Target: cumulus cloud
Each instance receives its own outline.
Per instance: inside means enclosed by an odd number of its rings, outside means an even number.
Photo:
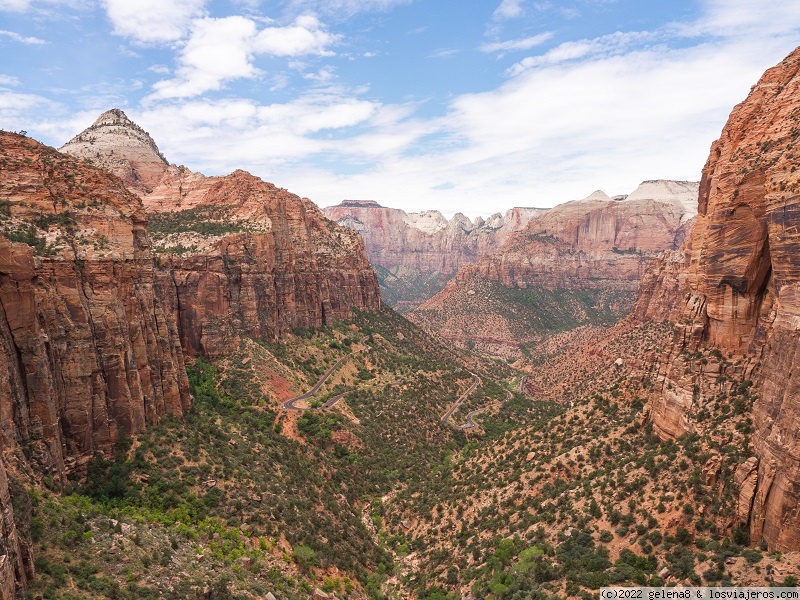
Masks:
[[[107,15],[113,25],[115,34],[143,43],[162,43],[175,41],[184,37],[188,31],[193,19],[200,17],[205,13],[205,0],[138,0],[134,2],[127,0],[101,0]]]
[[[341,36],[326,32],[317,18],[313,16],[304,15],[297,18],[293,25],[282,27],[268,27],[258,33],[253,41],[253,52],[279,56],[295,56],[311,54],[327,56],[334,54],[326,48],[339,40]]]
[[[0,36],[6,37],[16,42],[26,44],[43,44],[47,43],[43,40],[35,37],[26,37],[19,34],[15,32],[4,30],[0,30]]]
[[[333,53],[327,48],[339,40],[340,36],[326,31],[314,16],[299,16],[293,25],[268,27],[259,30],[255,20],[240,16],[222,18],[203,18],[194,21],[189,38],[181,50],[178,60],[179,65],[174,78],[157,82],[150,100],[168,98],[186,98],[222,88],[226,81],[243,78],[252,78],[261,74],[254,64],[255,55],[290,56],[313,55],[327,56]]]
[[[190,165],[207,173],[227,173],[236,168],[244,168],[271,177],[287,164],[306,163],[315,155],[334,155],[345,161],[347,156],[360,156],[381,154],[389,151],[390,143],[384,140],[383,145],[373,139],[341,147],[341,136],[353,136],[355,131],[365,131],[373,135],[393,126],[400,117],[398,112],[380,104],[340,94],[335,90],[327,89],[290,102],[263,105],[249,99],[195,100],[166,105],[155,105],[142,112],[133,112],[128,115],[155,135],[161,148],[171,160]]]
[[[496,19],[509,19],[518,17],[523,14],[523,10],[522,6],[523,0],[502,0],[501,4],[494,10],[493,17]]]
[[[528,50],[549,40],[553,37],[553,32],[545,32],[537,35],[524,38],[499,42],[485,43],[480,47],[481,51],[489,53],[504,53],[512,51]]]

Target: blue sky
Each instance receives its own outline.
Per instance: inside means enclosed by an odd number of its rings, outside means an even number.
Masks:
[[[602,189],[611,195],[630,192],[644,179],[698,179],[710,145],[718,135],[732,107],[742,100],[763,71],[800,45],[800,1],[712,0],[653,2],[626,0],[280,0],[0,0],[0,129],[19,130],[56,147],[93,122],[100,112],[116,106],[151,133],[169,160],[211,176],[241,168],[326,206],[345,198],[374,199],[388,206],[486,215],[515,206],[549,206]]]

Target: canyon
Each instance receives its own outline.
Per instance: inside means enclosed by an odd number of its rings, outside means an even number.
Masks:
[[[373,200],[344,200],[339,205],[322,208],[323,214],[338,223],[356,231],[363,237],[368,258],[378,272],[384,301],[400,312],[406,312],[438,292],[462,265],[475,262],[483,256],[494,252],[511,233],[522,229],[531,218],[544,213],[547,209],[518,207],[510,209],[503,215],[497,213],[486,219],[478,217],[473,221],[459,212],[449,220],[437,210],[407,213],[403,210],[384,207]]]
[[[800,378],[797,373],[800,279],[797,255],[800,197],[796,150],[800,104],[800,48],[763,76],[731,114],[702,171],[701,182],[647,180],[628,196],[611,198],[602,192],[546,210],[516,208],[485,220],[394,210],[372,201],[349,200],[321,211],[310,201],[244,171],[210,177],[167,162],[147,133],[114,108],[57,151],[19,134],[0,132],[0,540],[0,599],[12,598],[35,577],[56,583],[61,560],[70,576],[137,597],[131,573],[171,597],[212,596],[245,584],[253,597],[366,597],[389,592],[398,597],[504,597],[523,590],[577,597],[607,584],[670,585],[790,583],[800,564]],[[305,392],[327,372],[307,410],[283,410],[284,402]],[[382,306],[381,294],[403,279],[392,300],[408,319]],[[457,423],[476,417],[468,429],[451,429],[442,419]],[[136,557],[122,571],[113,555]],[[84,575],[91,567],[104,571],[104,581]]]
[[[628,196],[612,199],[599,190],[584,199],[563,204],[530,219],[522,230],[510,233],[498,249],[472,264],[465,264],[439,294],[422,303],[407,315],[412,321],[462,346],[473,346],[504,357],[518,357],[522,349],[566,328],[593,322],[607,324],[631,310],[634,294],[651,261],[663,251],[677,251],[691,232],[696,212],[698,183],[659,180],[644,182]]]
[[[378,286],[358,235],[325,219],[312,203],[240,170],[226,177],[209,178],[166,163],[151,138],[120,111],[112,109],[64,147],[65,154],[15,133],[0,134],[0,196],[3,200],[0,218],[0,304],[3,316],[0,325],[0,405],[3,462],[0,472],[0,504],[5,552],[0,565],[0,597],[9,598],[34,574],[29,538],[16,527],[7,471],[13,464],[16,479],[26,479],[27,462],[62,487],[69,478],[84,472],[92,456],[110,456],[118,441],[168,416],[180,417],[192,408],[183,354],[217,357],[235,350],[244,335],[275,341],[299,328],[322,327],[333,319],[352,316],[351,309],[377,309],[380,305]],[[152,235],[154,221],[160,222],[162,235]]]
[[[640,295],[641,305],[636,312],[654,318],[677,315],[673,340],[660,360],[658,386],[646,408],[657,433],[666,439],[694,433],[705,426],[698,418],[703,408],[742,383],[752,385],[753,455],[747,470],[737,474],[737,483],[747,483],[740,501],[740,515],[753,540],[762,540],[773,549],[796,549],[800,544],[800,442],[800,410],[796,362],[800,316],[796,221],[800,213],[799,181],[795,145],[800,134],[794,122],[800,110],[800,48],[764,74],[744,101],[735,107],[718,140],[714,142],[701,179],[697,222],[690,242],[679,255],[662,259]],[[686,369],[690,353],[712,348],[725,360],[713,369]]]

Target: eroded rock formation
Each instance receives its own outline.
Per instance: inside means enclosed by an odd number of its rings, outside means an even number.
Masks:
[[[0,447],[7,457],[23,444],[41,471],[61,480],[72,470],[81,468],[95,451],[109,452],[121,433],[135,433],[165,415],[181,415],[191,406],[178,331],[154,288],[154,274],[147,233],[147,219],[138,197],[128,192],[117,178],[22,136],[3,132],[0,136],[0,320]],[[0,474],[0,506],[5,557],[0,559],[0,576],[15,571],[16,587],[25,582],[22,574],[29,565],[15,529],[4,468]]]
[[[665,249],[678,249],[685,237],[686,223],[696,214],[691,202],[697,198],[697,184],[692,182],[646,181],[622,201],[613,200],[599,190],[583,200],[562,204],[531,220],[525,229],[512,235],[498,251],[482,260],[469,271],[485,278],[499,281],[506,287],[541,287],[547,289],[591,289],[601,287],[635,291],[649,260]]]
[[[373,201],[344,200],[340,205],[321,209],[327,217],[359,232],[363,236],[368,256],[372,263],[388,269],[402,267],[453,275],[463,264],[475,262],[481,257],[496,250],[511,232],[521,229],[534,216],[544,213],[547,209],[525,208],[512,208],[504,216],[498,213],[486,220],[478,217],[475,222],[459,213],[448,220],[438,211],[433,210],[416,213],[407,213],[403,210],[384,207]]]
[[[371,309],[380,306],[380,295],[376,277],[365,255],[363,243],[357,233],[328,221],[314,204],[241,170],[224,177],[207,177],[181,166],[168,165],[151,138],[116,108],[101,115],[97,122],[64,146],[63,151],[85,157],[119,172],[128,186],[142,197],[144,208],[150,216],[150,234],[157,259],[156,277],[160,294],[178,326],[184,351],[216,358],[235,348],[241,335],[270,339],[281,338],[296,328],[320,327],[331,319],[350,317],[352,308]]]
[[[421,304],[408,315],[410,319],[441,336],[465,346],[474,345],[487,352],[508,358],[519,356],[517,347],[537,343],[557,331],[588,323],[607,325],[627,314],[631,307],[634,293],[650,261],[665,249],[677,250],[684,242],[693,222],[698,184],[690,182],[646,181],[629,196],[614,200],[599,190],[583,200],[563,204],[530,219],[524,230],[511,233],[503,245],[493,254],[484,257],[477,263],[464,265],[440,293]]]
[[[177,320],[183,345],[187,351],[217,358],[236,346],[241,335],[273,340],[284,337],[296,328],[318,328],[336,318],[349,318],[353,309],[373,309],[380,306],[380,294],[376,277],[365,255],[363,242],[357,233],[327,220],[314,204],[241,170],[225,177],[205,177],[182,168],[170,167],[159,185],[142,200],[151,217],[151,232],[158,257],[157,279],[164,298],[172,299],[171,310]]]
[[[462,265],[476,262],[483,256],[493,253],[513,232],[522,229],[532,217],[545,213],[546,209],[513,207],[502,216],[499,212],[485,220],[478,216],[474,221],[459,213],[448,220],[439,212],[434,210],[408,214],[402,210],[383,207],[374,201],[345,200],[340,205],[321,209],[327,217],[359,233],[363,237],[370,262],[378,269],[384,296],[389,304],[401,312],[413,308],[440,290],[448,279],[454,275]]]
[[[701,180],[698,215],[691,246],[690,259],[674,341],[662,360],[660,386],[650,403],[650,414],[657,432],[663,437],[674,437],[694,430],[699,426],[694,416],[705,401],[704,390],[720,373],[687,373],[681,353],[713,347],[731,363],[726,377],[746,384],[752,379],[756,398],[752,411],[755,428],[753,443],[758,462],[755,490],[740,490],[753,501],[740,501],[740,508],[747,505],[752,540],[763,540],[773,549],[800,549],[800,376],[798,368],[800,317],[800,262],[798,258],[800,207],[800,175],[795,147],[800,133],[797,123],[800,112],[800,48],[778,65],[766,72],[744,102],[735,107],[719,139],[712,146]],[[752,480],[742,470],[741,485]]]

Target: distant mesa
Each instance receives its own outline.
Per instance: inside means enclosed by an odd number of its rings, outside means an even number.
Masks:
[[[371,200],[359,200],[345,199],[337,206],[344,207],[373,208],[383,208],[377,201]]]

